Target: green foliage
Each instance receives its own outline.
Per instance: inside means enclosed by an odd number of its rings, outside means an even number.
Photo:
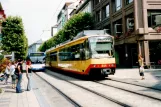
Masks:
[[[4,55],[0,55],[0,62],[4,57]]]
[[[24,28],[23,25],[22,20],[21,18],[16,16],[17,17],[10,16],[3,22],[2,23],[2,49],[8,53],[15,52],[15,57],[16,59],[20,58],[24,59],[26,57],[28,45],[28,42],[24,32]]]
[[[7,64],[11,61],[6,58],[4,58],[0,60],[0,73],[6,72],[5,71],[6,68]]]
[[[83,13],[79,13],[74,15],[67,21],[62,29],[58,31],[56,35],[42,44],[39,48],[40,51],[45,51],[45,50],[57,45],[65,41],[73,38],[74,37],[80,32],[84,30],[86,30],[93,29],[93,25],[94,23],[92,15],[90,13],[86,13],[82,12]]]

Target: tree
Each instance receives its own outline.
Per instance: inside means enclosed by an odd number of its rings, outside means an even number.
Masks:
[[[43,51],[50,48],[59,44],[73,38],[74,37],[80,32],[84,30],[90,30],[88,29],[92,30],[93,29],[93,25],[94,23],[92,15],[89,13],[85,13],[84,12],[76,14],[73,16],[67,21],[62,29],[58,31],[59,32],[47,41],[42,44],[39,49],[41,51]],[[46,47],[46,48],[43,47],[47,46]],[[46,46],[45,44],[46,42]]]
[[[13,17],[14,16],[9,16],[6,20],[2,22],[2,49],[8,53],[9,54],[11,54],[11,52],[15,52],[15,58],[17,59],[21,58],[22,59],[26,58],[28,46],[28,42],[24,32],[24,28],[23,25],[22,20],[21,18],[17,16]]]

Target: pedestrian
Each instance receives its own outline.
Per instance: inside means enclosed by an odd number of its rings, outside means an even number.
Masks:
[[[26,76],[28,80],[27,87],[27,91],[30,91],[31,89],[31,82],[32,72],[31,67],[32,69],[31,62],[32,61],[27,61],[26,64]]]
[[[22,67],[23,71],[23,73],[26,72],[26,61],[23,61]]]
[[[11,75],[12,79],[12,88],[14,89],[16,85],[16,79],[15,68],[15,64],[16,63],[12,62],[10,68]]]
[[[139,68],[140,77],[141,76],[143,77],[141,78],[142,80],[145,79],[144,76],[144,60],[140,54],[138,56]]]
[[[22,60],[20,60],[22,59],[18,60],[17,70],[18,74],[18,79],[16,87],[16,93],[22,93],[21,85],[22,77],[22,70],[23,72],[22,67]]]
[[[7,84],[8,82],[8,81],[10,74],[10,67],[11,63],[9,62],[6,67],[5,72],[5,83],[3,84]]]

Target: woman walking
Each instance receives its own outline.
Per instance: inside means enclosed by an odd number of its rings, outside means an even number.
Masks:
[[[12,79],[12,88],[14,89],[16,86],[16,81],[15,68],[15,64],[16,63],[12,62],[10,68],[11,75]]]
[[[8,83],[8,79],[10,75],[10,67],[11,63],[9,62],[6,67],[5,72],[6,78],[5,79],[5,83],[3,84],[7,84]]]
[[[28,79],[27,90],[28,91],[32,90],[31,89],[31,78],[32,74],[30,73],[32,73],[31,68],[32,68],[31,63],[31,61],[27,61],[26,66],[26,75]]]
[[[140,77],[141,76],[143,77],[141,78],[142,80],[145,79],[144,76],[144,60],[140,54],[138,56],[139,68]]]

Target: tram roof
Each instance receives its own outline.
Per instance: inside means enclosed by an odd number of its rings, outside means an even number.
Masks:
[[[74,40],[84,36],[99,35],[108,35],[106,32],[106,30],[84,30],[82,31],[76,35],[73,39]],[[109,34],[109,36],[110,36],[110,35]]]
[[[99,35],[107,35],[112,36],[108,34],[107,34],[105,29],[103,30],[84,30],[78,33],[72,40],[68,40],[64,42],[59,44],[55,47],[53,47],[45,51],[47,52],[53,49],[55,49],[55,48],[70,42],[77,39],[82,37],[87,36],[96,35],[94,36]]]

